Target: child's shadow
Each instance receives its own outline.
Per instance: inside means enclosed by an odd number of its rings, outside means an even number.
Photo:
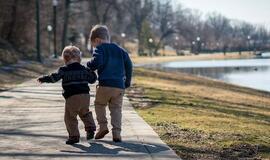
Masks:
[[[95,142],[94,142],[87,146],[80,144],[76,144],[72,146],[79,149],[82,151],[62,151],[60,152],[77,153],[84,153],[108,155],[116,155],[120,153],[118,152],[124,151],[122,152],[144,153],[148,154],[149,152],[154,153],[156,153],[164,151],[169,150],[169,148],[164,146],[153,144],[144,144],[137,142],[130,141],[130,142],[115,143],[113,142],[100,140]]]

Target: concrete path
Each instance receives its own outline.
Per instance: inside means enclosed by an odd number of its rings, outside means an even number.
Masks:
[[[80,120],[81,143],[71,146],[64,144],[67,136],[63,118],[64,112],[64,100],[61,94],[61,83],[51,84],[46,84],[38,85],[33,79],[20,85],[14,89],[0,93],[0,160],[19,159],[35,160],[46,159],[76,159],[119,160],[123,159],[130,160],[139,160],[143,159],[150,160],[154,159],[161,160],[173,160],[180,159],[176,155],[167,145],[162,142],[158,136],[146,122],[136,114],[126,97],[124,101],[123,114],[123,143],[113,143],[110,133],[103,140],[93,141],[90,145],[85,138],[85,134]],[[91,105],[90,110],[94,110],[93,105],[95,89],[91,87]]]

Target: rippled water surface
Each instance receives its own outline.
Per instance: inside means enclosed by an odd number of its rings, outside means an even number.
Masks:
[[[161,64],[161,68],[172,70],[178,70],[184,72],[207,77],[220,80],[234,84],[248,87],[266,91],[270,91],[270,59],[244,59],[240,60],[216,60],[192,61],[172,62]]]

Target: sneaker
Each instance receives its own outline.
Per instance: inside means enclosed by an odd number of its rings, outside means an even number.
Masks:
[[[102,130],[104,131],[100,131],[95,135],[95,139],[101,139],[105,137],[105,135],[109,133],[109,131],[107,130]]]
[[[66,142],[67,145],[72,145],[78,143],[79,143],[79,138],[74,138],[76,139],[68,139]]]
[[[95,132],[93,131],[87,131],[87,137],[86,135],[87,140],[90,140],[94,138],[94,136]]]

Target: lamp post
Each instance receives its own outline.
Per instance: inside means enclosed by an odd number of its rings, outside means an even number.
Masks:
[[[121,33],[122,40],[123,44],[123,48],[125,48],[125,40],[126,34],[125,33]]]
[[[57,50],[56,46],[57,48],[57,44],[56,35],[57,31],[56,29],[57,25],[56,21],[57,22],[56,16],[57,12],[56,11],[58,3],[58,0],[53,0],[53,37],[54,35],[53,39],[54,53],[54,58],[55,58],[59,57],[57,55]]]
[[[49,49],[49,54],[51,54],[51,38],[52,26],[50,25],[47,26],[48,36],[48,49],[49,47],[48,51]]]
[[[250,42],[251,36],[250,35],[247,36],[248,44],[248,50],[250,54],[251,52],[250,46]]]
[[[192,41],[192,43],[191,52],[194,53],[194,50],[196,42],[194,41]]]
[[[151,38],[149,38],[148,41],[150,44],[150,56],[152,57],[153,56],[152,53],[152,47],[153,39]]]
[[[216,44],[217,48],[217,52],[219,52],[219,47],[220,45],[218,41]]]
[[[175,41],[174,46],[176,47],[174,47],[177,55],[179,55],[178,48],[179,50],[178,40],[179,42],[179,37],[177,36],[175,37]]]
[[[196,38],[197,42],[197,54],[199,54],[201,49],[201,41],[200,43],[201,38],[199,37]]]
[[[37,61],[42,62],[40,50],[40,1],[38,0],[34,1],[36,2],[36,43],[37,57]]]
[[[205,43],[201,43],[201,48],[202,52],[203,52],[205,48],[203,47],[205,47]]]

